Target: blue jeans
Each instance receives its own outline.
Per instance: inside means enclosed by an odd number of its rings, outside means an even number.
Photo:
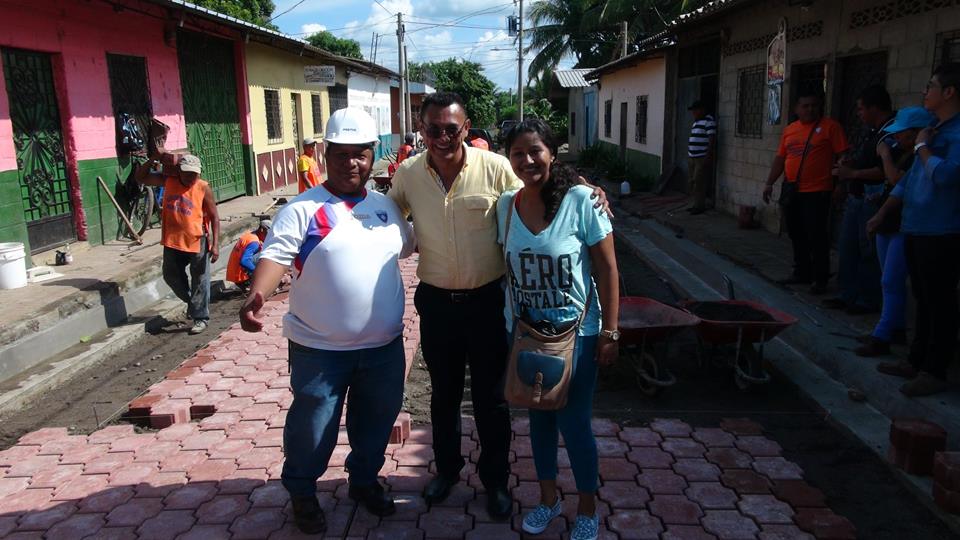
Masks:
[[[564,408],[557,411],[529,410],[531,444],[538,480],[555,480],[558,472],[557,458],[558,446],[558,434],[562,432],[578,492],[593,493],[598,489],[598,453],[591,425],[593,397],[597,375],[596,353],[597,349],[597,335],[577,337],[578,352],[575,363],[576,369],[570,385],[567,403]]]
[[[866,223],[877,211],[876,204],[863,198],[858,198],[851,195],[847,197],[838,242],[838,275],[839,297],[850,306],[855,305],[871,309],[878,308],[881,300],[880,268],[877,262],[876,250],[873,242],[866,233]]]
[[[878,256],[882,269],[882,283],[883,300],[880,318],[872,334],[876,338],[887,342],[891,342],[894,332],[901,331],[905,328],[907,289],[906,291],[907,269],[904,248],[904,235],[898,232],[891,234],[876,234],[876,241]]]
[[[292,496],[311,496],[315,494],[317,481],[325,471],[337,441],[344,400],[348,397],[346,427],[351,450],[346,460],[351,485],[366,486],[375,483],[385,460],[384,454],[394,422],[402,407],[405,365],[402,337],[398,337],[387,345],[376,348],[342,351],[312,349],[293,342],[289,342],[290,377],[294,398],[287,415],[284,431],[285,460],[281,475],[282,483]]]

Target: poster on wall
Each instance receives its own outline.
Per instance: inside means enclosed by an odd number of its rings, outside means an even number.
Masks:
[[[334,86],[336,83],[336,77],[335,66],[317,65],[310,66],[304,66],[304,75],[305,83],[310,84],[315,84],[323,86]]]
[[[782,105],[782,92],[786,71],[786,18],[781,18],[779,25],[778,32],[769,45],[767,51],[766,81],[768,93],[768,123],[772,125],[779,124],[781,119]]]

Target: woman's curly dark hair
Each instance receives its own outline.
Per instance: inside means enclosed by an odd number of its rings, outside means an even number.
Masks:
[[[564,197],[570,188],[579,184],[579,176],[573,168],[560,162],[556,159],[550,164],[549,177],[542,188],[540,194],[545,207],[545,220],[550,223],[556,215]],[[509,157],[511,147],[519,136],[525,133],[535,133],[547,147],[555,159],[558,155],[558,142],[549,126],[540,119],[532,118],[524,120],[513,127],[506,136],[505,143],[506,154]]]

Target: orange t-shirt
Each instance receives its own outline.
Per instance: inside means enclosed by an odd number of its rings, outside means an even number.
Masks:
[[[471,140],[470,141],[471,146],[485,150],[489,150],[489,146],[486,141],[486,140],[481,137],[478,137]]]
[[[191,187],[184,186],[176,176],[168,176],[164,185],[162,216],[162,245],[185,252],[194,253],[200,253],[201,238],[205,236],[205,222],[203,208],[203,201],[207,183],[204,179],[197,179]]]
[[[832,175],[834,156],[848,150],[848,143],[841,125],[833,119],[825,117],[818,123],[804,124],[798,120],[786,126],[782,133],[777,155],[785,158],[785,180],[789,182],[798,181],[797,175],[800,171],[798,191],[802,193],[811,192],[832,191],[834,187]],[[810,138],[809,149],[801,172],[800,165],[808,137],[816,125],[816,130]]]
[[[396,163],[399,164],[409,157],[410,151],[412,151],[414,147],[408,144],[404,144],[399,147],[397,157]]]
[[[298,174],[299,194],[323,182],[321,173],[316,159],[305,154],[299,157],[297,166]],[[310,185],[306,184],[302,177],[302,172],[306,172],[309,179]]]
[[[226,269],[226,280],[235,283],[241,283],[247,281],[250,277],[246,269],[240,263],[243,255],[246,249],[250,244],[255,242],[259,243],[260,239],[257,235],[251,232],[246,232],[237,240],[236,244],[231,252]]]

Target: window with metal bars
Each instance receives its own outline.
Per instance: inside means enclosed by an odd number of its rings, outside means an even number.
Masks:
[[[576,113],[571,111],[570,114],[569,124],[570,128],[570,135],[576,135]]]
[[[944,32],[937,35],[935,55],[933,66],[934,68],[944,63],[960,62],[960,30],[953,30],[955,31]]]
[[[740,70],[738,76],[737,101],[736,133],[737,137],[752,138],[762,138],[763,112],[766,76],[764,64]]]
[[[335,86],[328,88],[328,97],[331,115],[335,111],[348,107],[347,88],[346,84],[336,84]]]
[[[321,135],[323,132],[323,125],[321,101],[321,96],[317,94],[311,94],[311,104],[313,123],[313,131],[315,135]]]
[[[648,96],[644,95],[636,97],[635,128],[635,142],[645,144],[647,139],[648,107]]]
[[[604,103],[604,136],[608,138],[611,137],[612,111],[612,100],[606,100]]]
[[[282,142],[283,133],[282,128],[279,91],[270,89],[264,89],[264,95],[268,143],[277,143]]]

